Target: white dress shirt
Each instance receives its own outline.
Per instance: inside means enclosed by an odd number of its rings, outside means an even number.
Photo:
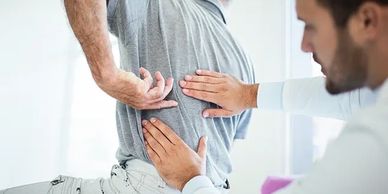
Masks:
[[[326,153],[323,159],[317,163],[311,172],[302,179],[297,180],[284,190],[278,192],[278,194],[352,194],[363,194],[368,193],[379,194],[388,193],[388,96],[388,80],[382,87],[379,92],[373,92],[367,89],[363,89],[335,96],[328,94],[324,86],[324,78],[310,78],[308,79],[292,80],[281,83],[277,83],[261,84],[258,96],[258,106],[263,109],[282,110],[290,112],[314,116],[322,116],[343,119],[348,119],[356,111],[364,107],[368,107],[356,114],[350,120],[348,124],[337,139],[329,145]],[[199,176],[194,178],[186,184],[182,194],[219,194],[218,190],[214,187],[208,178],[204,176]],[[379,95],[376,105],[372,105],[376,100]]]
[[[355,112],[361,108],[374,104],[377,95],[369,89],[365,88],[338,95],[332,95],[328,93],[325,87],[325,77],[316,77],[314,78],[296,79],[278,83],[268,83],[260,84],[257,100],[258,107],[259,109],[284,111],[290,113],[301,114],[309,116],[316,116],[333,118],[337,119],[346,120]]]

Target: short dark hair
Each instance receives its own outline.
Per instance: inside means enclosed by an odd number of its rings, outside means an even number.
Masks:
[[[356,13],[363,3],[368,2],[374,2],[381,5],[388,5],[388,0],[316,0],[319,4],[328,9],[332,15],[334,19],[336,26],[340,28],[345,28],[351,16]]]

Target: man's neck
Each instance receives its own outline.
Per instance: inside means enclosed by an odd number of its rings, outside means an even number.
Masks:
[[[386,48],[382,48],[387,46],[383,45],[379,48],[374,51],[371,52],[373,53],[370,58],[370,63],[369,61],[370,66],[368,69],[368,79],[367,84],[370,88],[375,89],[381,86],[388,78],[388,47]]]

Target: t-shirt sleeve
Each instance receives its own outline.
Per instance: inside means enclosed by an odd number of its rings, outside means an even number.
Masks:
[[[248,111],[244,111],[240,116],[239,120],[238,125],[234,139],[245,139],[248,131],[249,125],[252,115],[252,110],[246,110]]]
[[[119,31],[125,28],[132,28],[137,27],[131,24],[136,22],[145,17],[147,13],[147,5],[149,4],[149,0],[109,0],[107,7],[107,17],[109,30],[113,35],[119,36]]]

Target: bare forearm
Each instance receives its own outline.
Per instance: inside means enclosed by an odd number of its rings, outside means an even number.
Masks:
[[[112,75],[116,70],[110,43],[107,25],[107,12],[106,5],[104,0],[64,0],[65,6],[69,21],[75,35],[79,41],[85,54],[94,78],[99,85],[104,81],[107,81],[113,77]]]
[[[85,54],[94,79],[99,87],[110,96],[127,105],[140,110],[151,109],[159,109],[173,107],[177,106],[177,102],[172,100],[164,100],[171,91],[174,83],[172,78],[165,80],[159,71],[155,73],[156,85],[154,85],[152,74],[142,67],[139,71],[141,79],[131,72],[127,72],[116,67],[113,56],[108,30],[107,13],[106,0],[64,0],[64,2],[69,21],[75,35],[79,41]]]

